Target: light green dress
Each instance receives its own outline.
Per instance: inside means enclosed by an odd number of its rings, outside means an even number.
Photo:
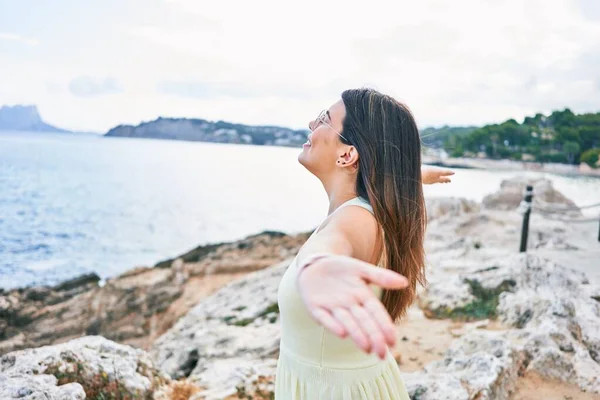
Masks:
[[[389,349],[385,360],[381,360],[374,354],[368,354],[359,349],[350,338],[341,339],[328,331],[311,317],[301,300],[295,284],[297,269],[296,259],[294,259],[283,276],[278,291],[278,298],[281,326],[281,344],[276,377],[275,400],[409,400],[398,366]],[[356,205],[367,209],[372,212],[370,205],[361,198],[355,198],[339,206],[335,212],[345,206]],[[380,293],[378,287],[373,289]]]

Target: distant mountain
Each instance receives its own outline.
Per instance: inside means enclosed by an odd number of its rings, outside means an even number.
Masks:
[[[37,107],[32,105],[25,106],[21,105],[16,105],[14,106],[4,106],[0,108],[0,130],[30,131],[49,132],[69,132],[63,129],[57,128],[46,123],[40,117]]]
[[[274,126],[252,126],[230,123],[222,121],[214,122],[201,119],[175,118],[159,118],[153,121],[142,123],[136,126],[126,125],[120,125],[107,132],[105,136],[113,137],[145,138],[229,143],[288,146],[298,146],[305,142],[308,134],[307,130],[295,130]]]

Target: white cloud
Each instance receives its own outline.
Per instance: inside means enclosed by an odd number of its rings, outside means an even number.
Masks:
[[[38,40],[31,38],[27,38],[23,36],[17,34],[4,32],[0,32],[0,40],[4,40],[20,42],[26,44],[30,46],[34,46],[38,44]]]
[[[139,37],[193,58],[210,56],[212,67],[202,65],[202,75],[217,85],[221,82],[243,86],[254,85],[257,93],[261,87],[282,86],[289,92],[319,92],[334,97],[343,87],[369,84],[406,100],[423,120],[430,123],[470,123],[508,118],[519,108],[518,118],[532,109],[554,107],[560,102],[548,100],[552,94],[568,105],[569,97],[579,106],[590,109],[599,95],[597,91],[582,90],[576,78],[589,64],[577,65],[576,61],[592,47],[600,43],[600,26],[586,21],[571,1],[554,2],[509,0],[496,2],[470,0],[458,2],[428,1],[401,4],[381,1],[355,6],[346,2],[305,2],[297,9],[285,9],[281,2],[265,0],[241,3],[223,2],[210,8],[191,0],[173,0],[168,3],[186,13],[198,16],[203,21],[219,21],[205,26],[201,23],[177,29],[141,28],[134,31]],[[447,113],[449,100],[462,106],[462,111]],[[340,85],[327,85],[334,77]],[[525,88],[536,77],[534,88]],[[469,107],[476,107],[479,111],[475,116]],[[569,80],[562,79],[566,67]],[[193,75],[187,77],[191,83],[195,80]],[[298,89],[289,91],[290,85]]]
[[[590,10],[598,8],[596,0],[498,0],[463,0],[459,1],[425,0],[417,2],[373,0],[369,5],[349,2],[308,0],[295,4],[271,0],[213,2],[210,6],[195,0],[170,0],[156,6],[156,12],[165,18],[142,18],[136,14],[128,16],[129,26],[104,24],[111,40],[103,50],[93,43],[73,50],[71,60],[45,58],[37,62],[16,59],[0,65],[0,76],[5,76],[0,85],[0,102],[34,101],[53,122],[66,127],[105,130],[118,123],[136,123],[162,115],[231,120],[235,122],[304,127],[314,113],[334,102],[344,88],[369,85],[407,102],[421,125],[460,124],[483,124],[568,106],[577,112],[598,111],[600,96],[600,25]],[[84,99],[48,88],[66,87],[75,76],[110,76],[123,85],[120,93]],[[96,43],[108,40],[98,35]],[[65,46],[57,42],[49,46]]]
[[[87,76],[81,76],[70,80],[69,87],[70,92],[76,96],[83,97],[92,97],[102,95],[120,93],[122,89],[119,83],[113,77],[108,77],[100,79]]]

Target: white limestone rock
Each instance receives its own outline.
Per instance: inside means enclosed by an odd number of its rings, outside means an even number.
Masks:
[[[53,374],[80,376],[84,382],[98,375],[103,376],[109,382],[117,380],[122,391],[141,397],[152,391],[156,386],[168,382],[170,378],[155,368],[147,353],[142,350],[116,343],[99,336],[87,336],[59,344],[16,351],[6,354],[0,358],[0,374],[7,379],[0,379],[0,393],[25,383],[25,392],[31,389],[32,393],[56,393],[56,399],[64,399],[63,393],[73,393],[74,398],[86,398],[79,397],[83,389],[77,382],[56,387],[57,379]]]
[[[291,259],[277,265],[256,272],[228,285],[200,303],[184,317],[177,322],[175,326],[156,341],[150,352],[155,361],[169,374],[174,378],[186,376],[192,381],[207,389],[207,393],[214,395],[232,392],[251,381],[251,377],[257,375],[267,376],[270,372],[274,373],[274,367],[279,347],[280,330],[278,321],[277,288],[283,274]],[[266,370],[261,372],[263,366]]]
[[[83,387],[78,383],[71,383],[57,386],[57,378],[52,375],[39,375],[13,374],[9,375],[0,373],[0,399],[7,400],[13,399],[32,400],[84,400],[86,397]]]

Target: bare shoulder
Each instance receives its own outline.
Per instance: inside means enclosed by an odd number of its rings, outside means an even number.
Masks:
[[[329,233],[334,232],[345,237],[353,249],[353,256],[362,260],[369,262],[373,262],[376,251],[378,245],[377,236],[379,229],[378,222],[370,211],[362,207],[354,205],[349,205],[335,213],[325,227],[322,228],[323,233],[327,232]]]

